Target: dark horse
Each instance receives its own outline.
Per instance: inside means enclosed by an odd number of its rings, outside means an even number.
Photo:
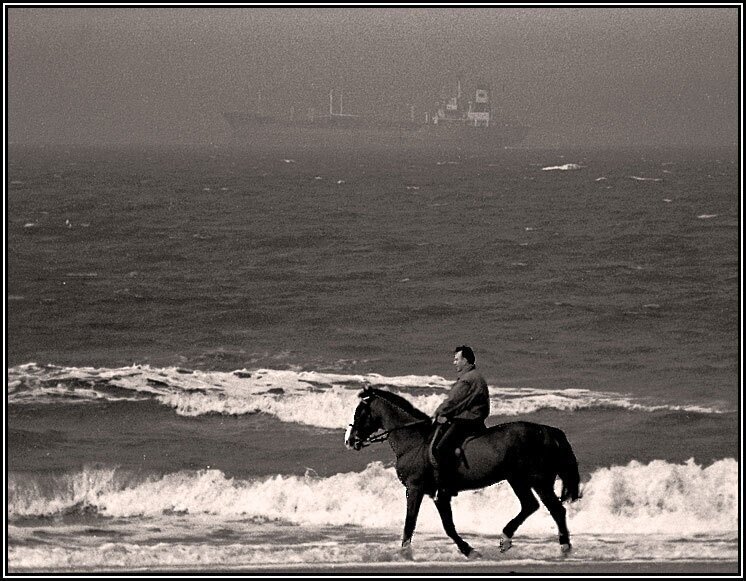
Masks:
[[[456,473],[451,478],[453,487],[458,490],[479,489],[506,479],[521,502],[521,511],[503,529],[500,544],[501,552],[510,548],[515,530],[540,506],[531,490],[536,492],[557,524],[561,551],[566,554],[571,548],[562,502],[577,500],[579,496],[579,475],[576,458],[564,433],[556,427],[520,421],[493,426],[475,438],[469,439],[462,445],[461,461]],[[425,494],[434,495],[435,487],[432,471],[430,444],[434,428],[430,418],[402,397],[387,391],[367,387],[358,395],[361,399],[345,437],[345,445],[358,450],[370,443],[388,439],[396,457],[396,473],[406,489],[407,509],[402,541],[402,554],[411,559],[411,543],[421,502]],[[451,497],[447,495],[434,500],[446,533],[466,557],[480,557],[479,553],[460,537],[454,526],[451,508]],[[556,497],[553,486],[557,475],[561,478],[563,486],[561,498]],[[374,435],[377,429],[385,431]]]

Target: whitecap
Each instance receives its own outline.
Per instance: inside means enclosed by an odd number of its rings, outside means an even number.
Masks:
[[[663,178],[654,178],[635,176],[628,176],[632,179],[638,181],[644,181],[659,182],[663,181]]]
[[[545,171],[558,170],[562,171],[575,170],[581,169],[585,167],[578,164],[572,163],[556,166],[551,166],[543,167],[542,170]]]

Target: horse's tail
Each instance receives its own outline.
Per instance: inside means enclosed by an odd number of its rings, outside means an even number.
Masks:
[[[563,486],[560,498],[561,502],[578,500],[580,497],[579,484],[580,486],[580,479],[577,460],[564,432],[556,428],[555,436],[555,440],[560,452],[557,464],[557,472],[562,481]]]

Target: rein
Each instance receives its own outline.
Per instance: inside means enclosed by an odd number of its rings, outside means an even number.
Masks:
[[[376,434],[372,434],[360,442],[361,447],[366,447],[374,443],[382,442],[388,439],[389,435],[393,432],[416,425],[430,422],[427,420],[422,420],[416,420]],[[349,425],[353,427],[353,424]]]

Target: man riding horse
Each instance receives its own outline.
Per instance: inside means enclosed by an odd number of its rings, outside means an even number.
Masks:
[[[557,525],[561,552],[566,555],[571,549],[570,538],[563,502],[578,500],[580,480],[577,460],[564,432],[556,427],[524,421],[517,421],[493,425],[476,438],[461,442],[462,462],[453,467],[451,474],[459,475],[448,483],[452,492],[484,488],[501,481],[507,481],[521,503],[520,512],[504,526],[500,540],[500,551],[506,551],[511,547],[514,534],[524,521],[540,507],[534,492],[548,510]],[[404,398],[390,391],[366,387],[358,394],[360,399],[345,434],[345,446],[358,451],[370,444],[387,440],[396,456],[395,472],[406,490],[407,509],[402,538],[402,556],[412,559],[411,544],[423,495],[433,493],[432,469],[433,460],[427,452],[433,440],[432,417],[416,408]],[[488,412],[487,390],[483,380],[476,380],[473,368],[473,352],[462,347],[457,349],[455,360],[466,359],[450,398],[438,410],[437,417],[454,418],[469,409],[481,425]],[[451,507],[452,496],[447,489],[434,499],[445,532],[456,544],[461,553],[470,558],[477,557],[478,553],[457,532],[453,522]],[[562,480],[562,492],[559,499],[554,490],[557,476]],[[451,426],[436,424],[441,435],[445,435]],[[439,474],[447,475],[441,461]],[[468,396],[473,386],[477,387],[472,398]],[[462,422],[455,430],[465,427]],[[448,464],[447,452],[443,459]]]
[[[435,411],[433,418],[438,425],[431,446],[435,462],[433,468],[436,485],[436,499],[444,495],[451,495],[448,475],[457,469],[456,449],[468,436],[481,433],[486,429],[484,421],[489,415],[490,404],[488,388],[486,382],[475,366],[475,355],[470,347],[463,345],[454,350],[454,364],[458,373],[457,380],[453,385],[448,396]]]

